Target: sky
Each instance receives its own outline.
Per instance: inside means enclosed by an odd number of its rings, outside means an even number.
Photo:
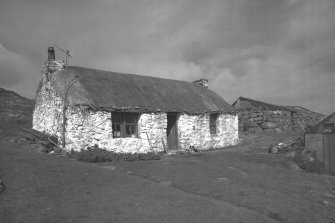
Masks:
[[[53,44],[57,44],[71,51],[73,56],[70,60],[70,65],[127,73],[181,80],[190,82],[202,78],[209,79],[209,88],[215,91],[229,103],[233,103],[240,96],[280,105],[298,105],[326,115],[335,112],[335,0],[93,0],[1,0],[0,15],[0,87],[14,91],[28,98],[35,98],[37,85],[42,75],[42,66],[47,58],[47,48]],[[65,60],[64,53],[56,48],[56,58]]]

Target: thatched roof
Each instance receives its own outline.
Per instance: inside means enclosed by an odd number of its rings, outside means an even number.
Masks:
[[[277,110],[284,111],[297,112],[297,110],[290,108],[289,108],[285,106],[275,105],[259,101],[248,98],[243,97],[239,97],[232,105],[233,107],[239,101],[237,100],[245,101],[250,103],[250,108],[254,107],[257,108],[268,110],[276,111]],[[241,108],[244,109],[249,109],[247,108]]]
[[[118,73],[106,71],[90,69],[86,68],[69,66],[65,69],[51,74],[51,79],[62,98],[67,88],[74,78],[76,80],[71,87],[68,93],[68,100],[71,105],[85,105],[94,107],[100,110],[112,111],[119,110],[133,112],[140,112],[151,111],[156,112],[160,111],[171,112],[183,112],[193,114],[197,113],[216,112],[233,112],[234,110],[229,104],[213,91],[194,83],[139,75]]]

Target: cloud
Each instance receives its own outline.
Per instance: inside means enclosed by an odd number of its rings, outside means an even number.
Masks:
[[[6,62],[1,62],[1,74],[8,73],[0,80],[8,86],[20,86],[14,83],[28,83],[20,90],[32,95],[36,87],[30,86],[37,83],[40,76],[40,68],[47,56],[47,48],[51,43],[56,43],[70,50],[74,54],[69,63],[79,66],[190,81],[201,78],[208,78],[210,87],[231,103],[240,95],[279,104],[298,104],[325,113],[335,110],[333,95],[335,65],[335,19],[334,14],[335,4],[333,0],[242,0],[230,1],[214,0],[204,1],[200,0],[160,1],[150,0],[136,1],[126,0],[122,1],[114,0],[81,1],[75,0],[44,1],[38,0],[27,2],[16,0],[4,0],[0,9],[0,41],[3,46],[0,50],[0,55],[6,55]],[[56,57],[64,59],[64,54],[56,49]]]
[[[35,82],[30,80],[36,79],[36,71],[30,63],[26,58],[22,56],[9,51],[0,44],[0,83],[1,87],[8,89],[13,89],[18,90],[19,93],[22,93],[32,97],[31,89],[23,88],[23,86],[27,87],[29,86],[33,88],[35,87],[28,83]]]

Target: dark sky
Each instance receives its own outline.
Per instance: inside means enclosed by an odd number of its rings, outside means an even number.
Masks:
[[[47,47],[55,43],[71,51],[73,55],[69,64],[85,67],[190,81],[202,78],[208,78],[210,87],[231,104],[239,95],[276,104],[291,105],[299,105],[327,115],[335,110],[335,0],[167,0],[54,0],[2,0],[0,10],[0,87],[13,90],[29,98],[34,98],[38,82],[41,77],[41,67],[47,58]],[[56,51],[56,56],[60,59],[65,59],[62,51]]]

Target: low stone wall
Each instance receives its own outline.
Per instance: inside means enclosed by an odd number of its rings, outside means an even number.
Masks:
[[[211,136],[209,128],[209,122],[210,116],[209,114],[197,115],[190,115],[184,114],[179,116],[178,123],[178,136],[181,149],[183,150],[187,149],[191,146],[201,150],[207,150],[211,148],[222,148],[231,145],[237,144],[238,140],[238,120],[237,115],[225,114],[219,114],[217,121],[217,133],[213,136]]]

